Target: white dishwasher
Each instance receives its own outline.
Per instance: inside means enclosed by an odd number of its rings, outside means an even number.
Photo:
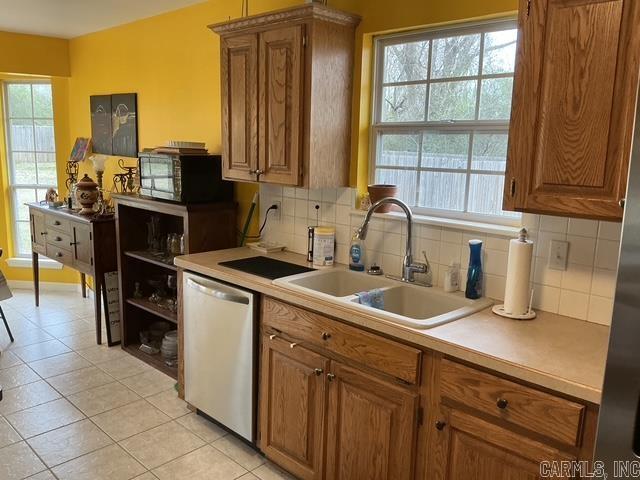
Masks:
[[[256,378],[255,374],[257,347],[257,333],[254,294],[186,271],[183,275],[182,292],[183,296],[185,400],[203,413],[250,442],[255,443],[256,403]]]

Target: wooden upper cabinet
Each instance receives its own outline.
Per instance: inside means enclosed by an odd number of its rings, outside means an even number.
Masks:
[[[303,51],[303,24],[266,31],[259,35],[259,80],[260,117],[259,126],[259,156],[260,180],[271,183],[294,185],[298,183],[299,169],[301,162],[302,81]]]
[[[247,180],[253,180],[258,166],[257,137],[258,113],[257,80],[257,56],[258,46],[256,34],[250,34],[221,39],[222,98],[223,164],[223,174],[226,179]]]
[[[209,26],[221,36],[222,130],[225,179],[246,180],[317,188],[347,186],[349,181],[352,86],[355,29],[360,17],[315,3],[311,3]]]
[[[304,480],[323,479],[323,451],[325,411],[326,375],[328,370],[329,360],[300,346],[291,347],[290,343],[274,336],[263,335],[261,375],[260,416],[260,449],[271,459]]]
[[[333,363],[331,368],[328,405],[326,478],[336,480],[402,480],[411,479],[413,475],[414,458],[417,423],[418,393],[373,376],[354,368],[338,363]]]
[[[508,156],[505,184],[504,209],[600,219],[621,220],[623,209],[620,204],[625,195],[637,95],[640,60],[640,2],[633,0],[520,0],[519,29]]]

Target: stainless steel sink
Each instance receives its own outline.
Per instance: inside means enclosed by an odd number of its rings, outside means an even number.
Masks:
[[[448,293],[437,287],[425,287],[413,285],[382,277],[377,277],[342,269],[333,269],[310,272],[274,280],[274,284],[299,292],[319,297],[327,301],[349,307],[393,323],[419,329],[427,329],[468,316],[489,306],[493,303],[490,299],[469,300],[465,298],[462,292]],[[379,309],[360,304],[356,293],[377,289],[382,289],[384,307]]]

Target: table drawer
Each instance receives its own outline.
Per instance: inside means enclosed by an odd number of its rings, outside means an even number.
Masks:
[[[264,325],[274,328],[300,341],[320,347],[325,350],[329,351],[400,379],[407,383],[418,384],[421,354],[422,351],[342,323],[312,312],[266,297],[263,302],[263,309],[262,320]]]
[[[71,222],[68,220],[57,215],[52,214],[48,214],[44,216],[48,229],[54,229],[61,232],[71,235]],[[50,232],[50,236],[51,234],[54,232]]]
[[[70,250],[64,249],[50,243],[47,243],[46,248],[46,256],[51,259],[57,261],[66,265],[73,265],[73,258],[72,254]]]
[[[495,417],[572,446],[579,445],[585,407],[580,404],[539,391],[484,372],[479,371],[448,360],[443,360],[441,371],[441,396],[455,401]]]
[[[47,237],[47,244],[51,245],[52,247],[66,250],[71,252],[71,246],[72,238],[69,234],[58,231],[53,229],[48,232]]]

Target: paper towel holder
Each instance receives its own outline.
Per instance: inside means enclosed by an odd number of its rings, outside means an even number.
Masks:
[[[515,314],[506,312],[503,304],[493,306],[492,312],[500,316],[512,319],[519,320],[533,320],[536,316],[536,312],[532,308],[534,290],[531,289],[530,297],[527,312],[520,314]],[[527,230],[524,228],[522,228],[519,233],[519,238],[517,239],[521,242],[525,242],[527,238]]]

